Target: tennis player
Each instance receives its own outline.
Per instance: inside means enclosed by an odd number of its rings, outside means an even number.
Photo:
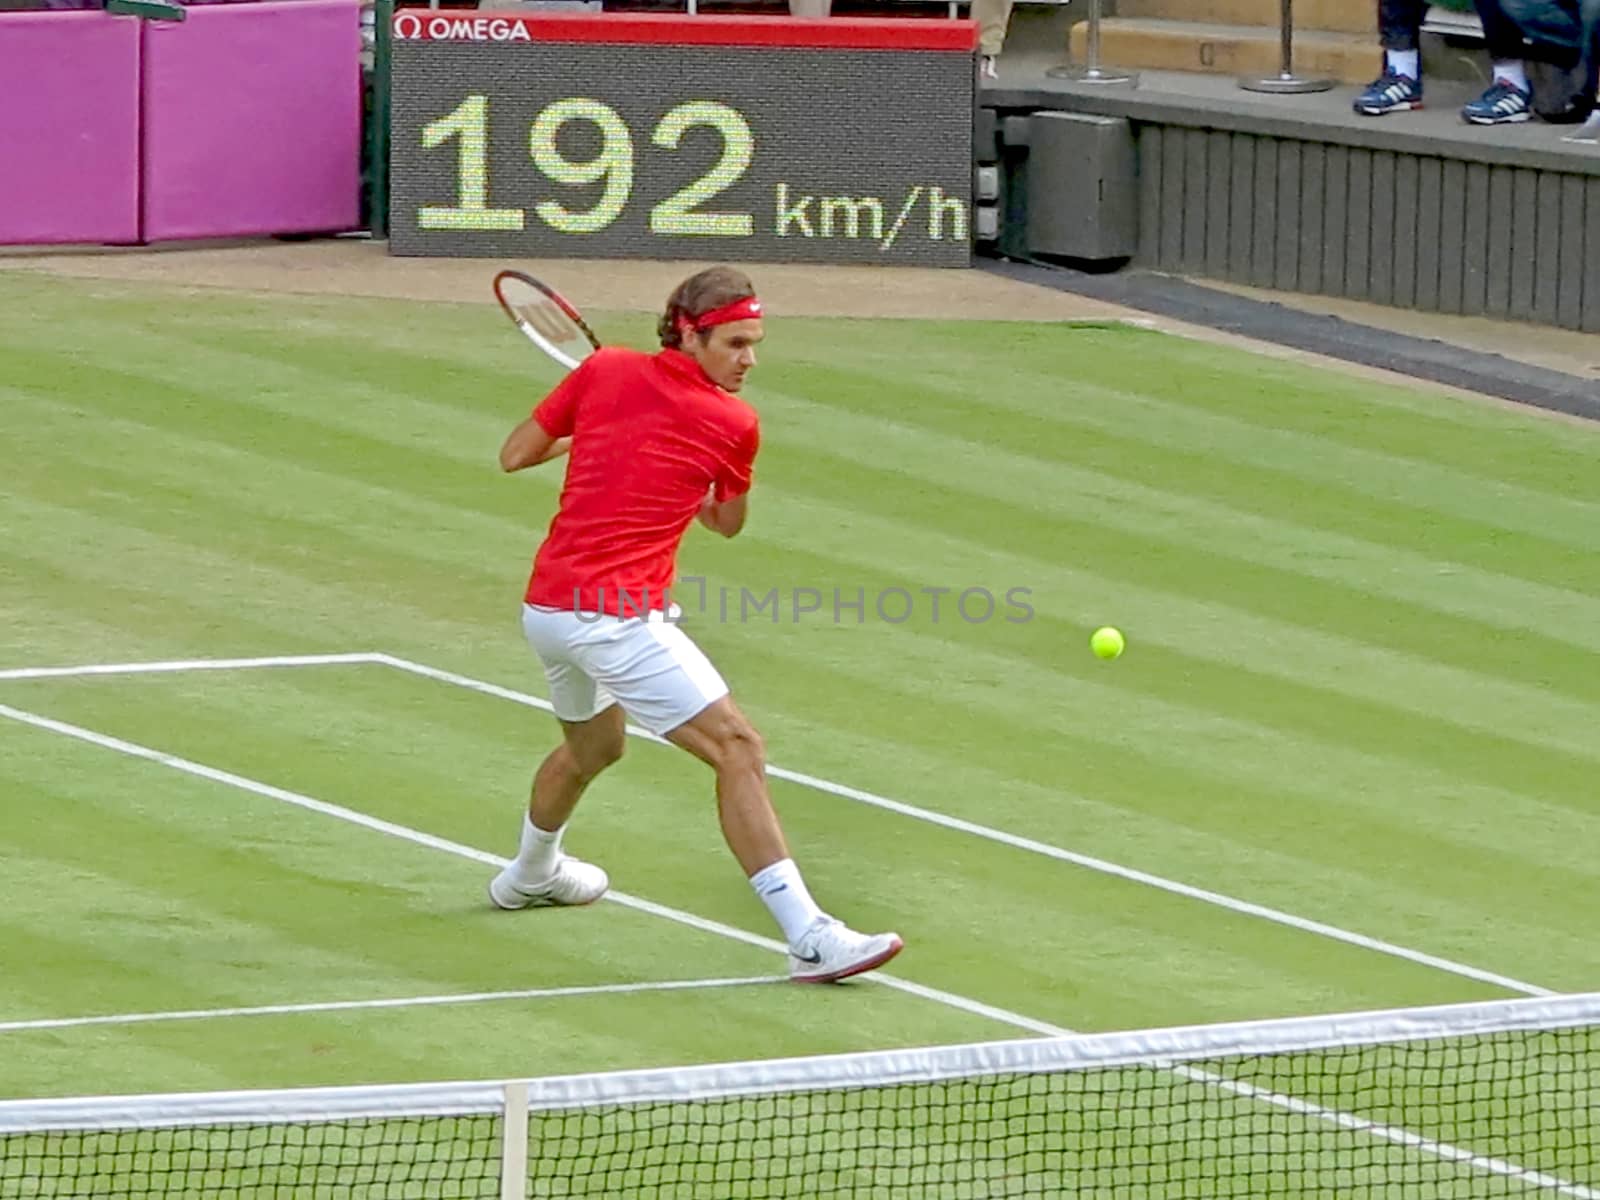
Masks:
[[[627,717],[706,762],[715,772],[719,818],[727,844],[789,943],[789,977],[800,982],[830,982],[877,968],[903,949],[898,934],[858,934],[818,908],[790,854],[768,791],[762,738],[734,702],[720,673],[669,615],[678,546],[693,521],[729,538],[743,528],[760,434],[756,411],[736,395],[756,361],[756,347],[764,335],[761,303],[745,274],[718,266],[693,275],[675,288],[657,325],[662,349],[654,354],[607,346],[585,359],[507,438],[499,454],[502,469],[512,472],[569,454],[558,510],[535,559],[521,618],[525,636],[544,667],[564,740],[537,769],[518,855],[489,885],[490,897],[501,909],[593,903],[610,884],[602,868],[562,853],[562,835],[586,786],[623,755]]]

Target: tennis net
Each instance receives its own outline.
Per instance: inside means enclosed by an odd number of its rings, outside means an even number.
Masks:
[[[1599,1200],[1600,993],[1392,1011],[503,1082],[0,1102],[0,1198],[311,1198],[646,1197],[650,1198],[889,1197],[1361,1197],[1448,1198],[1557,1195]]]

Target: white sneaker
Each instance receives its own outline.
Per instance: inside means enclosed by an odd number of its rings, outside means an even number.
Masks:
[[[981,59],[980,67],[982,78],[989,80],[997,80],[998,76],[996,56],[984,55]]]
[[[495,905],[504,910],[515,910],[533,906],[566,906],[590,904],[603,896],[610,886],[607,872],[597,866],[569,856],[562,856],[552,878],[533,886],[517,880],[514,865],[506,867],[489,884],[489,895]]]
[[[892,959],[903,947],[903,940],[895,933],[869,935],[858,933],[832,917],[822,917],[812,924],[789,949],[790,980],[797,982],[820,983],[832,982],[875,969]]]

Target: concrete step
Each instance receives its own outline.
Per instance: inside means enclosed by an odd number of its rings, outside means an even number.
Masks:
[[[1274,75],[1281,66],[1281,43],[1278,28],[1117,17],[1102,19],[1100,61],[1107,67],[1202,72],[1228,75]],[[1293,68],[1298,75],[1323,77],[1350,84],[1370,82],[1381,68],[1381,53],[1375,38],[1360,34],[1310,30],[1296,33]],[[1086,58],[1087,25],[1081,21],[1073,25],[1069,37],[1070,61],[1082,64]]]
[[[1120,18],[1163,19],[1215,24],[1280,27],[1282,0],[1115,0],[1115,15]],[[1293,7],[1294,28],[1299,31],[1316,30],[1367,35],[1377,42],[1376,5],[1369,0],[1295,0]]]

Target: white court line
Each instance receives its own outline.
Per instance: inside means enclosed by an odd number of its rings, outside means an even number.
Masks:
[[[874,807],[1239,913],[1531,996],[1548,996],[1557,994],[1550,989],[1494,972],[1395,944],[1315,920],[1208,890],[1094,857],[774,765],[766,769],[770,776]],[[372,661],[451,684],[551,712],[551,703],[538,697],[387,654],[373,654]],[[628,733],[667,745],[666,740],[630,724]]]
[[[1354,1114],[1331,1109],[1291,1096],[1278,1093],[1194,1067],[1179,1065],[1170,1068],[1174,1074],[1257,1101],[1320,1120],[1354,1132],[1361,1133],[1488,1173],[1510,1178],[1529,1186],[1585,1200],[1600,1200],[1600,1191],[1544,1172],[1536,1171],[1509,1160],[1480,1155],[1463,1147],[1425,1137],[1398,1126],[1381,1124]]]
[[[54,667],[0,669],[0,681],[68,677],[281,667],[293,667],[350,664],[370,664],[383,661],[373,653],[351,653],[223,659],[202,659]]]
[[[832,795],[1232,911],[1526,995],[1546,996],[1555,994],[1551,989],[1301,916],[920,807],[776,765],[768,765],[768,775]],[[383,665],[549,712],[550,702],[529,694],[389,654],[370,652],[362,653],[117,664],[0,671],[0,680],[83,675],[347,664]],[[630,724],[629,734],[664,745],[667,740]]]
[[[784,976],[749,977],[591,985],[393,998],[266,1005],[258,1006],[131,1013],[62,1018],[27,1019],[0,1022],[0,1033],[95,1026],[121,1026],[161,1022],[207,1020],[229,1018],[441,1006],[596,995],[701,990],[729,988],[787,982]]]
[[[1195,1067],[1175,1065],[1172,1072],[1186,1078],[1401,1146],[1546,1190],[1551,1190],[1583,1200],[1600,1200],[1600,1192],[1504,1159],[1480,1155],[1461,1147],[1271,1091]],[[493,865],[504,865],[505,860],[489,853],[329,803],[47,717],[0,704],[0,715],[30,725],[336,818],[430,848]],[[908,982],[880,971],[866,977],[868,981],[1047,1036],[1072,1036],[1069,1030],[950,993]],[[721,936],[770,949],[784,950],[782,944],[708,919],[612,891],[607,898],[632,908]]]
[[[65,722],[0,703],[0,716],[175,769],[184,773],[289,804],[440,851],[499,868],[508,861],[496,855],[356,811]],[[1067,1030],[976,1001],[878,973],[875,982],[980,1016],[1046,1035],[1065,1035]],[[787,952],[784,943],[614,890],[607,892],[607,900],[710,933],[769,950]]]

